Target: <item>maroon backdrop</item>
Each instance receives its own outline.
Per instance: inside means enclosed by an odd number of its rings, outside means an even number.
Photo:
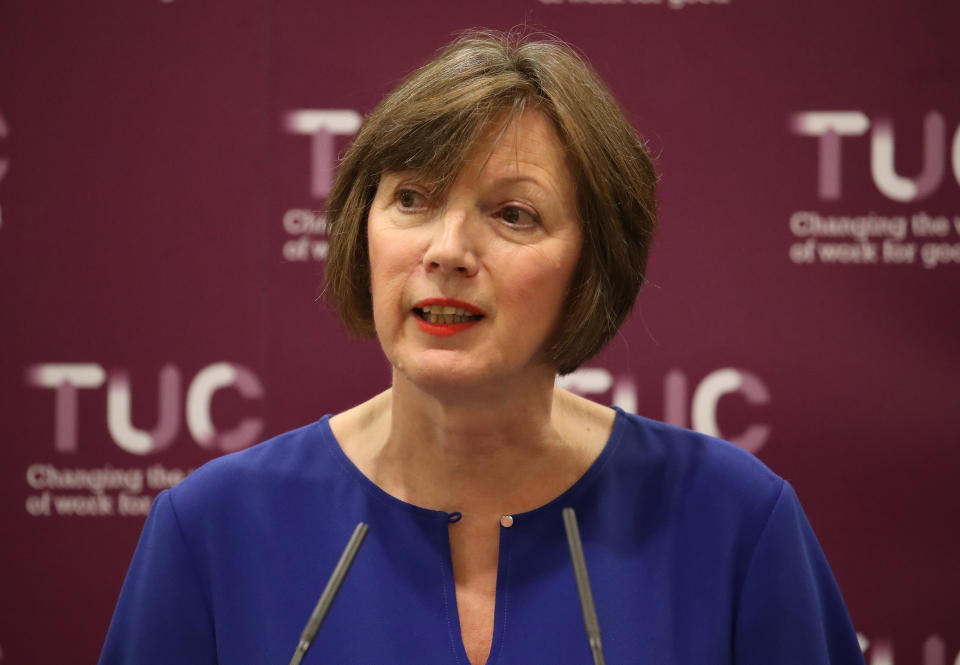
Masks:
[[[318,3],[303,0],[38,2],[0,2],[0,399],[0,534],[0,663],[94,663],[150,499],[205,460],[347,407],[386,386],[390,374],[376,344],[348,340],[332,312],[316,302],[326,248],[322,210],[333,164],[363,115],[405,74],[462,28],[536,25],[578,45],[607,80],[656,154],[662,178],[662,231],[652,256],[651,282],[620,337],[565,384],[596,399],[729,438],[752,451],[796,486],[836,574],[871,665],[960,663],[960,483],[960,61],[958,4],[933,0],[590,0]]]

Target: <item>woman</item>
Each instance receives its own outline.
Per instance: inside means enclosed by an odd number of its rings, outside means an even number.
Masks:
[[[555,388],[555,375],[573,370],[608,342],[629,311],[641,285],[654,226],[655,174],[646,150],[597,76],[565,45],[474,33],[456,41],[401,85],[368,117],[344,160],[328,202],[332,233],[327,283],[351,332],[377,337],[394,370],[391,389],[356,407],[237,454],[215,460],[157,499],[128,574],[100,662],[105,663],[285,663],[355,524],[367,522],[371,531],[305,663],[590,663],[560,511],[571,505],[578,515],[608,663],[862,663],[862,658],[836,584],[791,488],[754,458],[728,444],[598,405]]]

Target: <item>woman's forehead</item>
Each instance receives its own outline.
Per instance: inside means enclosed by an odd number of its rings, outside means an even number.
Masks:
[[[517,174],[530,170],[547,170],[566,171],[565,148],[548,116],[537,108],[518,113],[501,126],[489,126],[475,146],[469,153],[465,165],[482,170],[493,170],[495,178],[505,174]]]

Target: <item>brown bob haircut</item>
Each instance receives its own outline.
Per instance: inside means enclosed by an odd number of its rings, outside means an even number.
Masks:
[[[401,83],[367,117],[341,163],[327,202],[330,242],[326,271],[326,292],[337,300],[342,320],[350,332],[361,337],[374,336],[366,219],[382,173],[410,170],[420,171],[439,196],[450,186],[476,143],[493,123],[504,123],[527,107],[538,108],[550,118],[565,148],[574,184],[583,240],[582,251],[557,328],[545,350],[546,358],[560,374],[570,373],[609,342],[629,313],[644,280],[648,253],[656,225],[656,173],[644,143],[628,122],[615,99],[593,71],[568,45],[556,40],[536,41],[525,35],[472,31],[459,37]]]

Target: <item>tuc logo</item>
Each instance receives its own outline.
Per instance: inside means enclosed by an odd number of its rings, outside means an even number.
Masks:
[[[711,372],[697,384],[690,400],[688,377],[679,368],[668,371],[663,382],[664,421],[682,427],[690,427],[705,434],[725,439],[752,453],[757,453],[765,444],[772,428],[766,424],[751,424],[741,433],[734,435],[721,433],[717,420],[717,408],[721,397],[737,393],[753,406],[770,403],[770,394],[765,384],[754,374],[746,370],[731,368],[723,368]],[[637,412],[637,385],[632,377],[614,377],[608,370],[601,368],[583,368],[558,379],[557,383],[560,387],[585,396],[604,394],[612,390],[612,404],[630,412]]]
[[[251,370],[235,363],[219,362],[202,368],[191,381],[186,393],[185,408],[181,411],[182,372],[175,366],[169,363],[159,370],[159,391],[156,426],[150,430],[139,429],[131,423],[131,387],[128,373],[124,370],[105,371],[103,367],[94,363],[49,363],[30,366],[26,373],[26,381],[31,387],[53,389],[55,393],[54,405],[55,450],[59,453],[77,453],[78,390],[100,388],[106,381],[107,387],[106,421],[109,432],[116,445],[129,453],[143,455],[159,452],[169,447],[179,433],[182,412],[191,436],[203,448],[228,452],[245,448],[255,442],[264,428],[260,419],[246,418],[230,430],[217,430],[211,416],[211,401],[217,391],[231,388],[247,399],[260,399],[264,393],[261,382]]]
[[[309,176],[311,197],[318,199],[326,199],[332,187],[336,165],[336,146],[335,137],[354,135],[362,123],[362,116],[352,109],[300,109],[286,112],[283,116],[283,130],[293,135],[305,135],[311,137]],[[288,262],[324,261],[328,255],[327,220],[323,213],[301,207],[288,209],[284,214],[282,223],[286,236],[281,248],[282,257]]]
[[[283,127],[288,133],[311,136],[310,165],[310,192],[313,197],[325,200],[331,188],[336,166],[336,156],[334,136],[352,135],[358,130],[362,122],[362,116],[357,112],[350,109],[320,110],[310,109],[288,111],[284,116]]]
[[[904,176],[897,173],[894,164],[895,143],[893,121],[886,117],[869,118],[863,111],[809,111],[794,113],[790,118],[789,126],[792,133],[802,136],[819,137],[818,193],[820,198],[827,201],[841,198],[842,138],[862,136],[870,129],[870,168],[873,181],[880,192],[892,200],[907,202],[922,199],[932,194],[944,180],[947,148],[946,125],[943,115],[935,110],[929,111],[923,119],[923,167],[917,176]],[[954,178],[960,185],[960,125],[953,135],[950,151]]]

